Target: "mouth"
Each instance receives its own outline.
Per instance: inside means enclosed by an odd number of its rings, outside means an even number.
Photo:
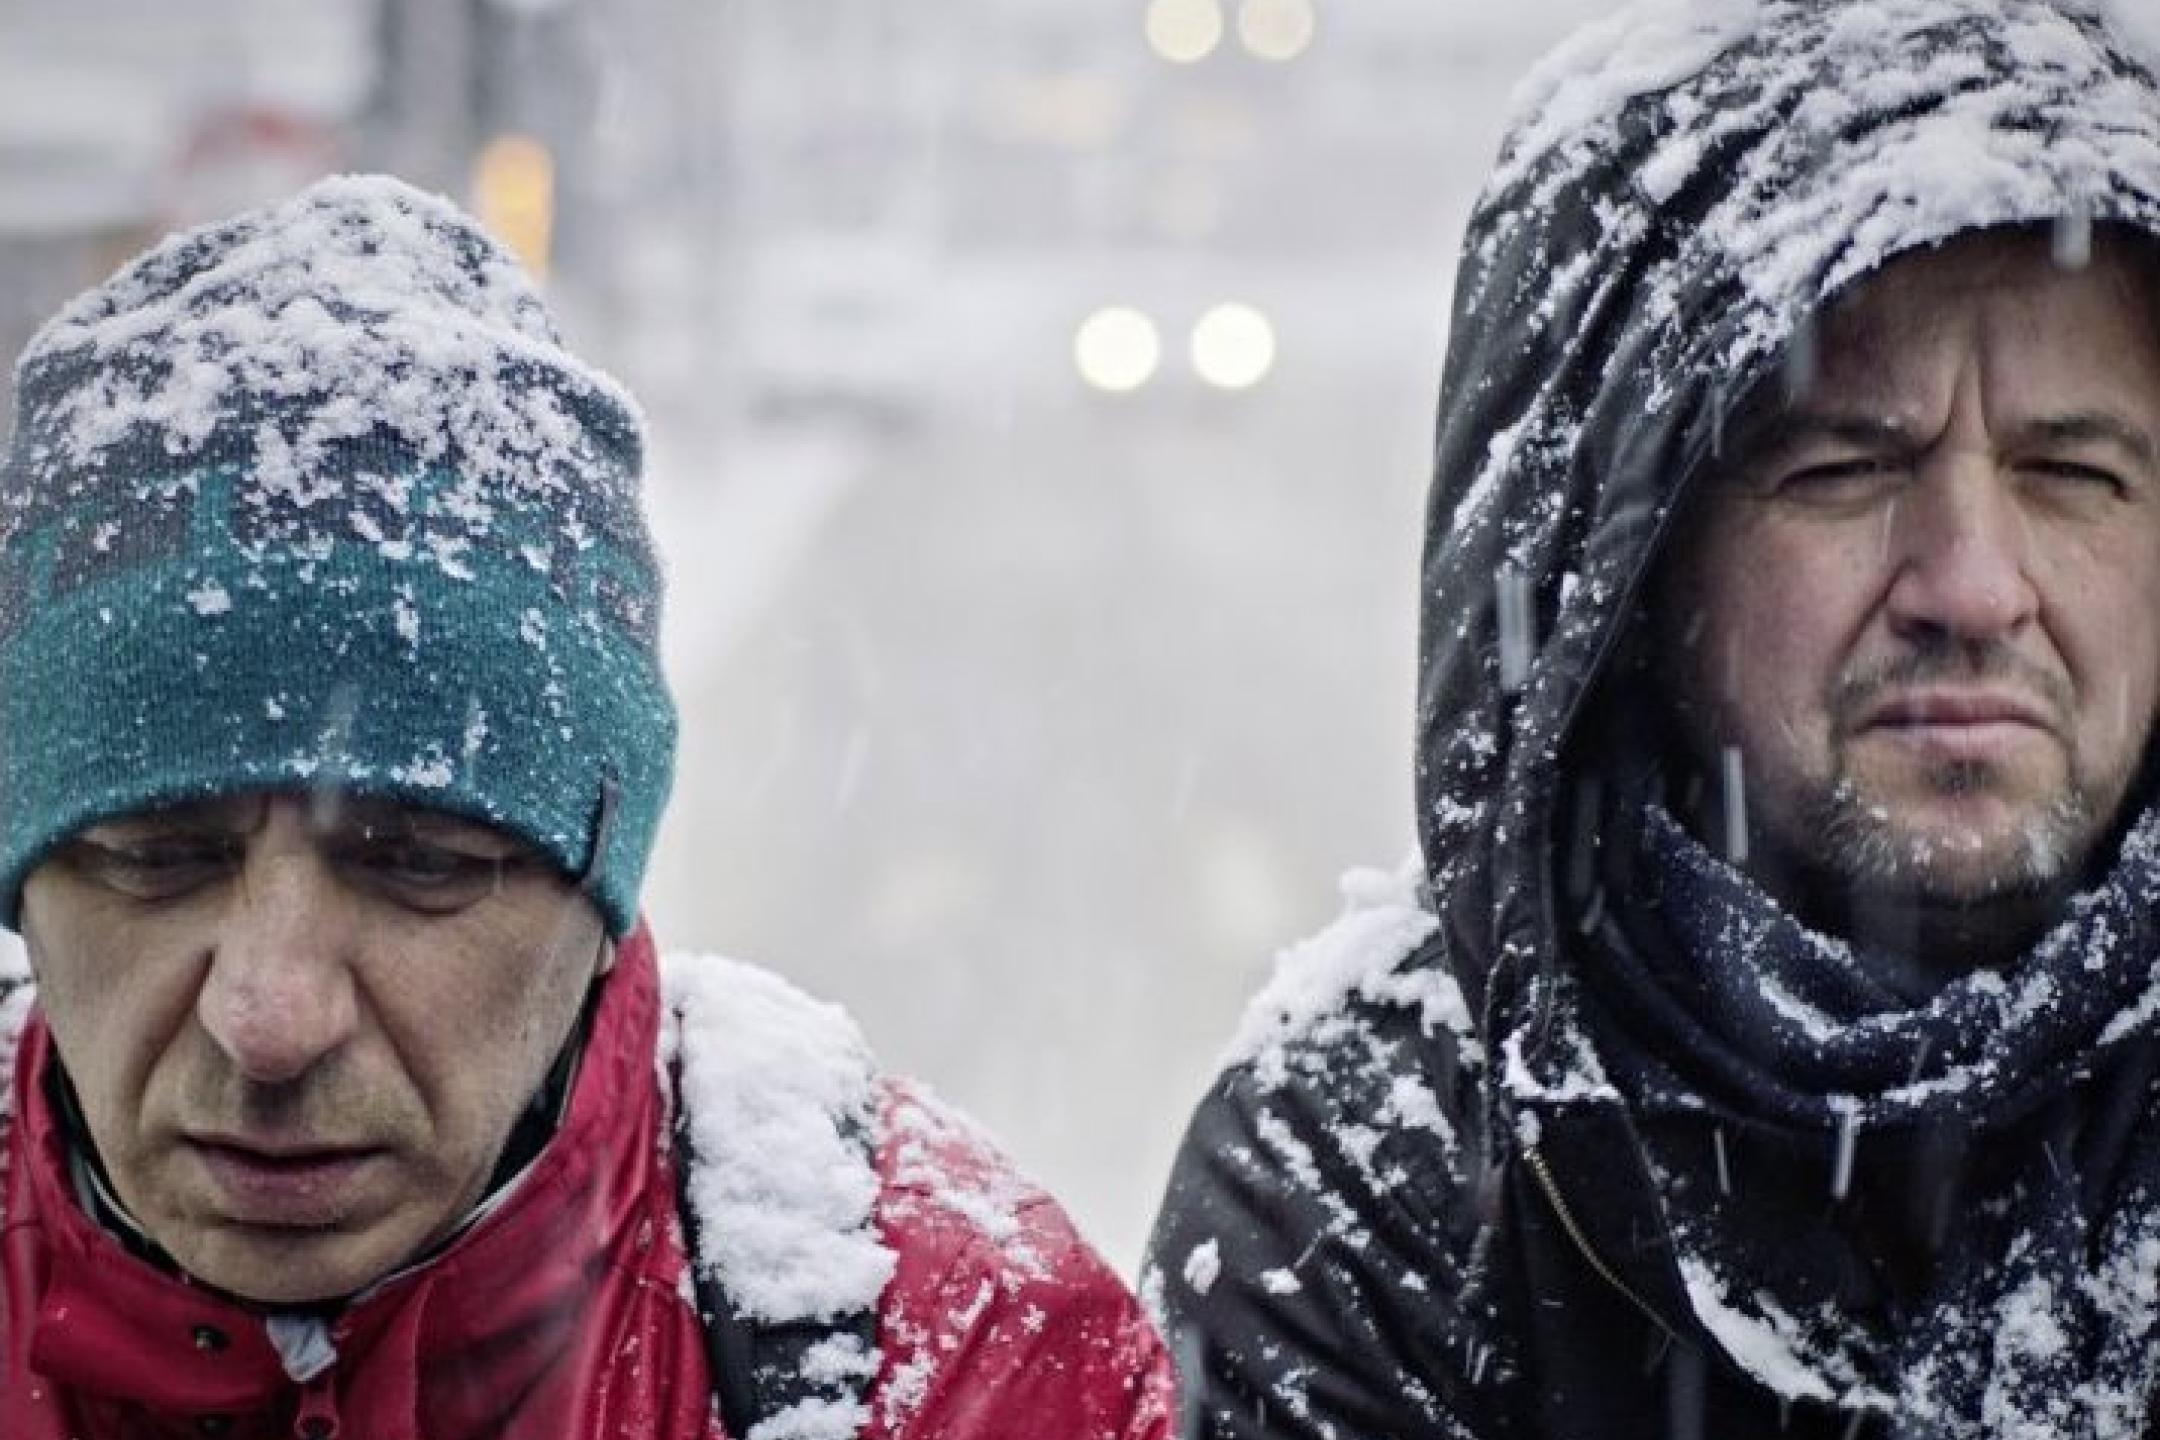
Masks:
[[[2047,710],[2022,696],[1989,692],[1946,690],[1922,690],[1897,693],[1878,703],[1863,715],[1859,730],[1884,730],[1894,732],[1943,732],[2013,730],[2049,732],[2053,729]]]
[[[1896,691],[1864,710],[1853,732],[1855,739],[1882,743],[1927,765],[2008,765],[2058,733],[2052,712],[2029,696],[2005,691],[1931,687]]]
[[[191,1138],[186,1145],[209,1178],[229,1219],[244,1226],[278,1229],[319,1229],[336,1225],[350,1212],[356,1190],[388,1153],[377,1147],[246,1141],[219,1137]]]

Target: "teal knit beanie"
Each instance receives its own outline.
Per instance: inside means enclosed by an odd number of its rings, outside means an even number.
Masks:
[[[22,880],[50,848],[92,822],[146,807],[244,790],[336,787],[485,820],[523,838],[588,887],[614,935],[627,933],[672,774],[675,718],[657,657],[661,580],[639,499],[643,423],[625,391],[565,351],[542,302],[512,258],[454,206],[383,177],[325,181],[286,203],[170,239],[64,309],[34,339],[17,367],[15,430],[0,469],[0,925],[15,927]]]

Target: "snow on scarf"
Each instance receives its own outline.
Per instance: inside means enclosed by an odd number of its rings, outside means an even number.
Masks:
[[[2148,1125],[2160,1014],[2160,817],[2148,812],[2126,836],[2113,874],[2071,903],[2062,921],[2010,968],[1971,972],[1918,1005],[1895,995],[1840,941],[1809,931],[1682,830],[1663,810],[1650,811],[1639,862],[1654,903],[1635,906],[1629,936],[1588,968],[1593,1004],[1565,1006],[1562,1023],[1587,1026],[1608,1073],[1653,1135],[1725,1122],[1787,1137],[1826,1166],[1829,1194],[1842,1197],[1857,1165],[1919,1153],[1932,1135],[2000,1151],[1982,1179],[1960,1181],[1919,1302],[1863,1318],[1815,1294],[1779,1294],[1778,1279],[1812,1263],[1762,1219],[1765,1189],[1672,1182],[1687,1156],[1649,1144],[1684,1280],[1700,1321],[1738,1363],[1780,1394],[1888,1416],[1891,1434],[1957,1440],[2095,1440],[2144,1434],[2160,1352],[2160,1126]]]

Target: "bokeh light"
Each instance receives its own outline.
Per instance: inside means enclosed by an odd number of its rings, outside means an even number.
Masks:
[[[511,249],[526,268],[545,279],[551,260],[555,202],[554,158],[544,144],[531,136],[507,133],[490,140],[479,152],[474,169],[473,206],[482,224]]]
[[[1315,29],[1315,14],[1310,0],[1242,0],[1237,19],[1238,34],[1246,49],[1258,58],[1274,62],[1286,62],[1303,53],[1312,41]]]
[[[1273,326],[1262,312],[1246,304],[1226,303],[1211,308],[1196,323],[1191,334],[1191,358],[1195,369],[1207,383],[1226,390],[1242,390],[1258,383],[1271,370],[1277,353]]]
[[[1074,345],[1074,358],[1082,379],[1093,388],[1114,393],[1130,392],[1145,384],[1155,373],[1161,360],[1161,343],[1156,325],[1146,314],[1128,306],[1109,306],[1096,310],[1079,326]]]
[[[1190,64],[1203,59],[1220,44],[1225,30],[1224,16],[1218,0],[1151,0],[1145,17],[1145,31],[1150,48],[1160,57],[1173,63]]]

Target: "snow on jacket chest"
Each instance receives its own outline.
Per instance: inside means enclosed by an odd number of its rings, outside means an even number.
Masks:
[[[768,1324],[874,1310],[877,1352],[838,1336],[806,1357],[806,1366],[873,1377],[859,1401],[811,1401],[760,1423],[746,1440],[909,1440],[1009,1433],[1015,1416],[1043,1416],[1047,1433],[1107,1440],[1167,1440],[1170,1384],[1162,1348],[1136,1307],[1048,1199],[1024,1183],[971,1128],[916,1088],[878,1075],[846,1017],[753,968],[709,957],[657,959],[643,930],[625,945],[602,998],[562,1127],[509,1197],[440,1254],[383,1282],[312,1331],[223,1299],[130,1254],[77,1205],[58,1121],[44,1091],[52,1042],[20,979],[0,1010],[0,1073],[8,1076],[0,1265],[0,1434],[11,1440],[114,1440],[159,1436],[387,1440],[723,1440],[677,1196],[695,1208],[699,1266],[717,1275],[739,1309]],[[848,1143],[857,1122],[875,1143]]]

